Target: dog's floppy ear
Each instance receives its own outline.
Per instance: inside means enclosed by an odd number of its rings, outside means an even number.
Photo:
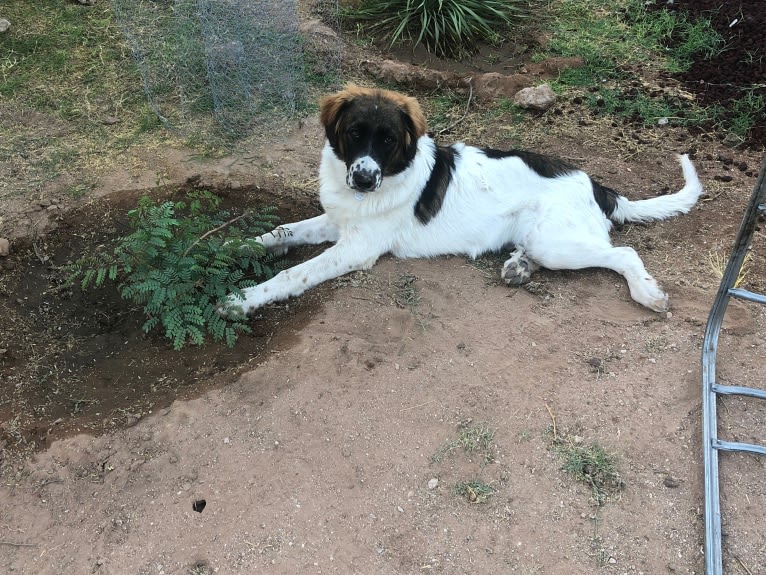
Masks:
[[[343,129],[343,113],[348,106],[355,98],[363,93],[363,89],[350,83],[345,89],[334,94],[328,95],[321,99],[320,104],[320,121],[325,129],[326,136],[336,154],[342,159],[344,159],[343,138],[340,137]]]
[[[427,132],[427,122],[424,114],[418,102],[415,98],[391,91],[384,91],[384,95],[398,106],[404,115],[405,122],[408,128],[407,132],[407,136],[415,141],[406,141],[405,143],[408,147]]]

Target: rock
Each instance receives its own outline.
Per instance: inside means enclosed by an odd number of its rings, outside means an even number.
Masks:
[[[10,27],[11,25],[10,21],[4,18],[0,18],[0,33],[6,32]]]
[[[671,488],[676,488],[680,486],[680,481],[673,477],[669,475],[668,474],[663,481],[663,485],[666,487]]]
[[[504,75],[497,73],[486,73],[474,77],[472,81],[474,92],[477,98],[481,100],[490,100],[504,97],[509,98],[514,96],[521,90],[530,86],[534,81],[533,77],[524,74]]]
[[[0,257],[7,257],[10,253],[10,243],[8,239],[4,238],[0,238]]]
[[[362,63],[362,68],[368,73],[380,80],[390,83],[394,83],[422,89],[433,89],[445,86],[456,87],[461,83],[461,79],[457,74],[429,69],[391,60],[378,61],[370,60]]]
[[[542,85],[522,89],[518,91],[514,97],[514,103],[523,108],[544,111],[550,108],[556,101],[556,95],[547,83]]]
[[[439,482],[438,478],[433,478],[428,481],[428,489],[431,490],[435,489],[438,486]]]

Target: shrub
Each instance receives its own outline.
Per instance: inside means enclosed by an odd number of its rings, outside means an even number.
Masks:
[[[223,317],[217,313],[217,304],[231,293],[242,295],[241,289],[258,284],[257,279],[267,279],[274,274],[262,246],[252,238],[273,228],[276,218],[268,208],[257,213],[246,212],[234,218],[230,212],[219,209],[220,198],[205,190],[187,193],[187,201],[167,201],[159,204],[146,196],[141,198],[136,208],[128,212],[131,234],[118,239],[112,251],[101,251],[81,258],[69,267],[69,284],[79,279],[81,288],[100,287],[108,280],[117,281],[119,292],[123,298],[142,306],[147,318],[143,326],[145,332],[161,326],[174,348],[179,351],[186,343],[202,344],[207,333],[216,341],[224,341],[231,348],[240,332],[251,332],[241,317]]]
[[[415,45],[423,43],[429,51],[442,56],[458,57],[473,50],[479,41],[497,42],[502,30],[512,25],[516,19],[526,16],[529,2],[520,0],[362,0],[357,8],[347,8],[343,15],[353,20],[372,23],[369,30],[385,32],[393,44],[404,39],[414,40]]]

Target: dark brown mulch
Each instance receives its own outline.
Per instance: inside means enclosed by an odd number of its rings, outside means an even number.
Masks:
[[[693,64],[689,71],[679,76],[688,90],[698,95],[702,105],[718,104],[731,111],[735,101],[743,96],[745,90],[754,89],[755,93],[766,99],[766,0],[676,0],[669,2],[665,0],[656,0],[656,6],[685,11],[693,20],[701,17],[710,19],[713,26],[723,37],[726,43],[723,52],[709,60],[699,60]],[[766,112],[762,111],[751,132],[748,144],[757,147],[766,146]]]

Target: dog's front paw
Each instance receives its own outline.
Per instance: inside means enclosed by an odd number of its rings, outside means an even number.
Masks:
[[[219,315],[225,318],[232,320],[245,319],[252,310],[247,308],[245,299],[235,294],[231,294],[218,304],[216,310]]]

